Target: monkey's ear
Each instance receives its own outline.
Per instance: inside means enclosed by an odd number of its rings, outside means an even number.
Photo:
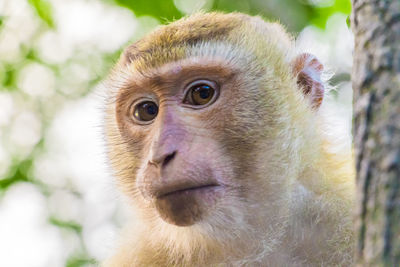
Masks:
[[[302,90],[303,94],[308,98],[313,109],[318,109],[322,102],[324,95],[324,85],[321,79],[321,75],[323,70],[323,66],[320,62],[314,55],[308,53],[304,53],[297,56],[292,63],[292,71],[296,78],[298,87]]]

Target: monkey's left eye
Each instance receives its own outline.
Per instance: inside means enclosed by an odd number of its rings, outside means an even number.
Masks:
[[[139,103],[135,106],[134,111],[134,117],[139,121],[143,122],[147,122],[151,121],[157,116],[158,112],[158,108],[157,104],[151,101],[146,101]]]
[[[215,99],[216,91],[216,84],[210,81],[205,80],[201,80],[193,83],[188,86],[189,88],[186,94],[184,101],[184,103],[187,103],[191,105],[198,106],[202,106],[207,104],[213,100]]]

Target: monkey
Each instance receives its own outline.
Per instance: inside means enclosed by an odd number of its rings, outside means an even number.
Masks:
[[[125,49],[106,82],[109,95],[105,110],[105,131],[108,158],[118,185],[127,198],[135,218],[122,231],[119,246],[102,266],[350,266],[353,261],[352,209],[354,202],[354,171],[351,151],[334,149],[337,144],[324,129],[324,123],[329,123],[321,107],[327,90],[323,65],[314,55],[296,50],[296,41],[278,22],[266,22],[260,17],[237,13],[204,12],[194,14],[158,28],[154,31]]]

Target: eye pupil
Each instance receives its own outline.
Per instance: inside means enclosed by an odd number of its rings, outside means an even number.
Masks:
[[[154,105],[152,105],[148,104],[147,107],[147,113],[150,115],[155,115],[157,112],[157,107]]]
[[[136,105],[134,113],[134,116],[137,120],[142,121],[150,121],[154,119],[157,116],[158,112],[158,108],[157,104],[151,101],[146,101]]]
[[[201,98],[206,99],[210,96],[210,87],[208,86],[202,86],[199,91],[199,94]]]

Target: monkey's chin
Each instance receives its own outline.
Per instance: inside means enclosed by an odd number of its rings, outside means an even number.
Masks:
[[[163,195],[156,198],[155,203],[156,208],[162,219],[168,223],[179,226],[190,226],[205,218],[209,212],[215,205],[222,194],[222,190],[221,186],[211,185],[209,186],[204,186],[180,190]]]

